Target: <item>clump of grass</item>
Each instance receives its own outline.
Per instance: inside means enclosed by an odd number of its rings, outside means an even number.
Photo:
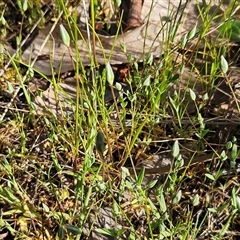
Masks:
[[[74,114],[70,118],[66,113],[62,104],[61,118],[53,114],[45,114],[41,116],[33,116],[34,106],[31,102],[32,97],[27,88],[25,78],[13,61],[21,88],[28,104],[29,112],[21,111],[19,102],[14,99],[15,108],[8,108],[8,115],[4,115],[4,121],[0,129],[1,147],[0,179],[1,183],[0,198],[3,208],[0,224],[3,233],[12,234],[15,238],[76,239],[106,235],[118,239],[162,239],[175,238],[184,239],[211,238],[222,239],[227,236],[232,237],[237,234],[239,203],[239,192],[237,175],[238,165],[238,136],[228,139],[228,142],[209,142],[224,131],[206,123],[210,115],[207,110],[211,94],[217,87],[218,77],[226,77],[228,68],[227,50],[226,45],[212,46],[207,36],[209,24],[214,19],[207,13],[211,10],[207,7],[201,13],[203,24],[201,28],[195,27],[186,34],[179,46],[175,50],[172,41],[174,37],[174,31],[166,41],[167,48],[161,59],[153,60],[150,54],[141,64],[129,56],[129,63],[126,79],[128,90],[124,91],[122,82],[115,78],[113,67],[107,61],[101,70],[93,56],[91,68],[86,69],[80,61],[76,61],[76,102],[71,101]],[[170,171],[165,176],[159,167],[155,167],[156,173],[150,181],[148,177],[148,169],[137,167],[145,160],[155,154],[162,156],[167,152],[171,158]],[[76,41],[77,31],[76,17],[71,18],[63,1],[56,1],[56,8],[63,12],[65,17],[73,28],[71,32],[67,32],[63,29],[63,41],[68,47],[70,39]],[[54,87],[55,95],[60,98],[60,76],[47,77]],[[108,85],[114,95],[119,95],[110,105],[106,105],[104,97]],[[194,49],[186,48],[187,44],[194,38],[200,38]],[[191,165],[196,159],[208,155],[205,159],[208,163],[201,161],[197,164]],[[230,18],[232,14],[227,14],[226,21]],[[199,54],[202,58],[199,68]],[[94,24],[94,13],[91,20]]]

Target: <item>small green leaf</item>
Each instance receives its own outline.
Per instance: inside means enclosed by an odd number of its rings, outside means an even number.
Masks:
[[[112,86],[114,81],[114,73],[111,66],[109,62],[106,64],[106,66],[107,80],[110,85]]]
[[[119,8],[122,2],[122,0],[115,0],[116,3]]]
[[[164,213],[167,211],[167,207],[163,192],[163,188],[161,188],[163,187],[159,188],[158,192],[157,196],[158,194],[158,200],[161,211]]]
[[[68,231],[74,235],[82,234],[81,233],[81,232],[79,228],[75,226],[68,224],[66,224],[65,227],[67,230]]]
[[[238,41],[239,43],[240,37],[240,21],[238,20],[232,20],[232,24],[231,25],[232,29],[231,33],[232,33],[230,36],[230,40],[233,41]]]
[[[70,37],[67,31],[63,25],[61,23],[60,25],[60,32],[61,38],[64,44],[69,48],[70,46]]]
[[[3,15],[1,16],[0,17],[0,21],[3,26],[6,26],[7,24],[7,22]]]
[[[123,229],[115,230],[103,228],[99,228],[95,230],[99,233],[101,233],[109,236],[116,237],[121,236],[125,230]]]
[[[192,89],[189,89],[191,99],[194,101],[196,100],[196,95]]]
[[[228,150],[232,148],[232,143],[233,142],[229,141],[226,143],[226,147]]]
[[[28,8],[28,1],[26,0],[24,0],[23,5],[23,11],[25,12]]]
[[[184,35],[184,36],[181,43],[181,47],[184,48],[185,47],[188,40],[187,37],[188,34]]]
[[[7,87],[8,91],[10,94],[14,93],[14,88],[11,82],[7,81]]]
[[[85,109],[89,109],[89,106],[87,102],[84,102],[83,105]]]
[[[199,205],[199,196],[197,193],[192,199],[191,201],[193,206],[195,206]]]
[[[231,198],[232,206],[233,210],[237,210],[240,211],[240,197],[237,195],[235,187],[232,189]]]
[[[150,189],[152,188],[157,184],[158,180],[159,179],[156,179],[151,181],[147,184],[147,188]]]
[[[153,55],[154,54],[150,53],[147,58],[147,63],[148,65],[152,65],[153,61]]]
[[[121,91],[122,90],[122,86],[121,83],[117,82],[116,82],[115,86],[118,91]]]
[[[220,155],[221,162],[222,161],[228,160],[226,159],[228,158],[225,151],[225,150],[223,150]]]
[[[191,39],[195,36],[197,27],[195,24],[194,28],[191,29],[188,34],[187,37],[188,41],[189,40]]]
[[[161,211],[164,213],[167,211],[167,207],[165,199],[163,195],[160,197],[160,198],[159,202]]]
[[[209,96],[208,93],[205,93],[202,98],[203,101],[205,101],[209,100]]]
[[[45,212],[48,213],[50,212],[50,210],[48,206],[44,203],[42,203],[42,206]]]
[[[126,53],[127,52],[126,47],[126,45],[124,44],[120,44],[120,48],[123,53]]]
[[[105,139],[104,135],[100,130],[97,134],[96,141],[96,147],[97,151],[100,151],[98,152],[103,153],[105,149]]]
[[[127,176],[131,176],[130,175],[129,169],[125,167],[121,167],[122,170],[121,175],[122,179],[126,179]]]
[[[229,204],[227,203],[222,205],[220,205],[219,208],[218,206],[216,210],[218,211],[216,212],[221,212],[228,208],[229,206]]]
[[[205,176],[214,181],[215,179],[213,175],[211,174],[207,174],[206,172]]]
[[[119,214],[121,214],[121,211],[120,211],[118,203],[117,204],[115,200],[113,203],[113,207],[112,212],[116,218],[117,217],[118,217]]]
[[[181,155],[179,154],[174,164],[174,167],[177,169],[181,168],[182,166],[183,168],[184,162],[184,161]]]
[[[173,78],[170,78],[170,82],[173,83],[177,83],[177,82],[179,79],[179,74],[176,74],[171,77]]]
[[[177,140],[174,142],[174,144],[172,150],[172,155],[175,159],[176,158],[178,157],[180,153],[179,144]]]
[[[151,76],[150,75],[148,76],[144,79],[143,86],[149,86],[151,82],[150,79],[151,81]]]
[[[53,163],[55,168],[57,171],[58,172],[62,171],[61,165],[60,165],[57,157],[53,154],[51,155],[52,161]]]
[[[208,211],[213,213],[217,213],[217,210],[214,208],[208,208]]]
[[[238,151],[237,144],[233,143],[232,148],[231,156],[231,160],[236,160],[238,155]]]
[[[224,57],[225,56],[221,55],[221,71],[222,69],[223,73],[227,73],[228,69],[228,63]]]
[[[234,20],[230,19],[232,20],[227,21],[220,26],[219,31],[223,38],[226,38],[230,40],[230,41],[234,41],[239,42],[240,38],[240,21],[238,20]]]
[[[63,227],[61,226],[59,226],[58,232],[58,236],[60,240],[65,239],[65,231]]]
[[[180,190],[175,194],[173,196],[172,203],[175,204],[179,203],[179,202],[181,199],[182,195],[182,191]]]
[[[15,203],[20,202],[20,201],[13,193],[10,189],[6,188],[1,188],[0,190],[0,194],[5,197],[8,202],[11,203]]]
[[[140,186],[141,185],[144,177],[145,172],[145,168],[142,168],[139,174],[138,173],[137,184]]]

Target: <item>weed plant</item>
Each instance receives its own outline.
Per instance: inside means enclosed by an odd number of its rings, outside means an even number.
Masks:
[[[221,23],[217,27],[219,33],[215,39],[208,38],[212,23],[218,16],[220,4],[213,13],[208,5],[199,9],[202,22],[202,26],[196,26],[184,35],[178,46],[174,44],[174,40],[179,23],[175,22],[169,29],[168,37],[165,41],[166,50],[157,60],[149,52],[141,62],[128,55],[129,63],[124,67],[127,72],[124,83],[120,81],[110,59],[105,59],[105,66],[96,62],[94,45],[99,38],[95,31],[95,22],[99,20],[100,13],[94,1],[89,1],[92,9],[90,23],[87,27],[88,37],[85,42],[89,48],[90,66],[86,67],[81,61],[81,55],[76,44],[77,59],[72,59],[75,78],[76,100],[71,98],[61,87],[62,75],[40,76],[53,86],[55,97],[60,107],[60,115],[50,111],[40,115],[36,114],[37,107],[29,85],[33,77],[37,75],[30,62],[27,66],[20,66],[18,56],[1,55],[1,68],[10,59],[11,70],[15,78],[13,82],[5,73],[1,77],[2,90],[0,141],[0,196],[1,216],[0,221],[1,237],[11,236],[15,239],[239,239],[239,187],[238,176],[239,166],[238,159],[239,133],[238,118],[229,118],[229,122],[222,113],[213,117],[210,101],[215,91],[219,89],[221,81],[226,81],[229,86],[229,73],[235,64],[232,60],[231,49],[239,35],[240,25],[236,14],[239,7],[238,1],[231,1],[221,18]],[[71,55],[70,41],[76,43],[81,34],[77,24],[77,17],[71,12],[70,1],[56,0],[53,7],[55,16],[68,24],[68,29],[61,25],[61,35],[63,43],[68,47]],[[31,1],[18,1],[17,7],[30,27],[42,11],[39,5]],[[169,170],[164,172],[164,167],[154,166],[154,156],[166,156],[171,160]],[[1,25],[6,38],[9,19],[5,19],[4,8],[0,13]],[[106,105],[105,95],[108,88],[113,96],[113,100]],[[234,88],[230,86],[230,92],[233,96],[233,102],[238,103]],[[17,44],[21,46],[22,35],[17,36]],[[71,115],[65,111],[70,102]],[[65,95],[65,102],[61,102],[61,94]],[[153,167],[141,167],[144,162]],[[128,86],[125,91],[124,84]]]

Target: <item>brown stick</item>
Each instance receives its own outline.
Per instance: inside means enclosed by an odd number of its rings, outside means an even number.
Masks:
[[[127,28],[129,29],[141,26],[142,24],[141,16],[142,4],[142,0],[130,0],[129,12],[128,17]]]

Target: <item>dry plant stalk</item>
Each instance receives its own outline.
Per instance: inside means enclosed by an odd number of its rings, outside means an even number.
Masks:
[[[130,6],[129,10],[128,21],[127,23],[128,29],[135,28],[141,26],[143,22],[141,18],[142,4],[142,0],[130,0]]]

